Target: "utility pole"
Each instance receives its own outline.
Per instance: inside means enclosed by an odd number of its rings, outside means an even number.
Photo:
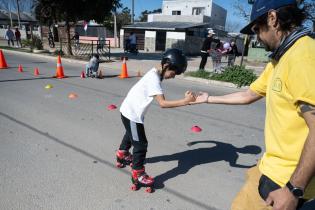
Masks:
[[[20,16],[20,11],[19,4],[19,0],[16,0],[17,7],[18,17],[18,21],[19,27],[21,30]]]
[[[116,10],[115,8],[114,15],[114,38],[115,46],[117,49],[117,23],[116,14]]]
[[[9,3],[8,8],[9,6],[9,13],[10,17],[11,29],[13,26],[12,15],[11,10],[11,6]]]
[[[132,0],[132,8],[131,21],[132,25],[134,22],[134,0]]]
[[[244,57],[245,49],[246,46],[248,41],[250,41],[248,39],[250,38],[249,35],[246,34],[244,42],[244,43],[241,59],[240,66],[244,65],[243,64]],[[254,4],[255,0],[248,0],[248,4],[252,4],[250,5]]]

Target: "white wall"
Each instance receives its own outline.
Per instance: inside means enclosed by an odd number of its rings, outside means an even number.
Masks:
[[[185,0],[187,1],[179,0],[164,0],[163,2],[162,9],[162,13],[166,15],[172,15],[172,11],[176,10],[176,11],[180,10],[181,11],[181,15],[192,15],[192,8],[195,7],[204,7],[205,9],[204,15],[209,16],[211,16],[212,8],[212,0]]]

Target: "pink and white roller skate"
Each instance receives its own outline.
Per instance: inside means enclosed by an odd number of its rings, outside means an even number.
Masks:
[[[132,169],[132,179],[131,177],[132,183],[131,190],[135,191],[140,189],[141,187],[145,187],[146,189],[145,191],[149,193],[155,192],[154,191],[153,187],[154,183],[154,179],[146,174],[145,170],[144,168],[140,170],[136,170]]]
[[[116,165],[118,168],[122,168],[126,166],[127,165],[131,165],[132,167],[132,156],[129,152],[129,151],[122,150],[118,150],[116,153],[117,160]]]

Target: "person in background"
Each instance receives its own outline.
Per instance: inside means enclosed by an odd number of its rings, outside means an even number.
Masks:
[[[230,48],[227,53],[228,57],[228,66],[233,66],[235,62],[236,57],[239,55],[238,49],[236,44],[234,40],[231,40],[230,44]]]
[[[8,42],[8,46],[10,47],[10,41],[12,45],[13,48],[14,46],[14,34],[9,25],[8,28],[5,34],[5,38],[6,38]]]
[[[219,43],[220,43],[220,40],[212,38],[215,33],[214,33],[213,29],[209,29],[207,33],[207,36],[202,45],[201,52],[201,60],[199,68],[199,70],[204,70],[206,65],[209,54],[211,52],[211,48],[212,42]]]
[[[22,47],[21,38],[21,34],[18,28],[16,28],[15,35],[16,43],[17,47]]]

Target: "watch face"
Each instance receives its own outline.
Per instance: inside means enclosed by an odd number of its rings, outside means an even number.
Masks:
[[[294,188],[292,191],[293,195],[299,198],[302,197],[303,197],[303,191],[302,190],[298,188]]]

